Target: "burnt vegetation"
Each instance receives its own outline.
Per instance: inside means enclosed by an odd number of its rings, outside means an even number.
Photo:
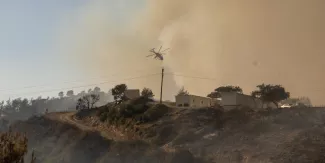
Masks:
[[[11,129],[10,128],[8,132],[0,133],[0,159],[1,163],[24,163],[24,157],[28,150],[27,146],[28,140],[25,134],[23,134],[11,131]],[[31,161],[31,163],[36,163],[36,159],[33,151]]]
[[[206,144],[216,145],[209,151],[226,151],[220,146],[225,140],[224,144],[239,143],[232,140],[239,139],[247,144],[254,144],[253,139],[262,135],[278,131],[279,125],[286,130],[290,131],[297,129],[313,128],[310,131],[317,131],[319,135],[324,135],[319,128],[314,128],[314,121],[308,115],[319,116],[316,111],[309,108],[291,109],[272,109],[240,107],[230,110],[225,110],[219,105],[197,109],[181,108],[175,108],[168,105],[170,104],[160,104],[154,101],[154,93],[148,88],[144,88],[141,93],[140,97],[129,99],[126,95],[127,85],[121,84],[115,86],[111,91],[114,101],[109,102],[102,106],[96,105],[100,100],[100,96],[92,91],[88,93],[84,92],[76,101],[78,111],[76,116],[80,121],[90,117],[91,120],[96,119],[96,123],[107,127],[112,126],[121,128],[125,131],[131,132],[139,136],[135,139],[141,139],[154,145],[160,147],[171,143],[173,147],[180,149],[186,146],[186,149],[191,149],[188,153],[192,158],[192,153],[198,155],[196,149],[202,148],[195,145],[199,142],[212,141]],[[310,140],[306,141],[303,140],[305,135],[301,135],[291,142],[296,148],[285,146],[287,145],[279,146],[284,152],[275,154],[280,158],[270,158],[281,163],[279,159],[300,161],[296,156],[307,153],[308,160],[312,160],[323,161],[323,148],[322,144],[318,146],[314,143],[310,143]],[[289,99],[290,95],[281,85],[272,85],[262,84],[257,86],[257,90],[252,92],[251,96],[278,105],[285,101],[294,101]],[[230,92],[243,93],[243,90],[237,86],[221,86],[214,90],[209,97],[214,98],[219,98],[221,92]],[[298,148],[299,142],[303,142],[306,147],[322,149],[318,154],[313,154]],[[237,160],[243,161],[245,155],[239,149],[235,154],[230,152],[230,154],[236,156]],[[11,151],[15,157],[20,158],[25,154],[23,148],[16,148],[22,152],[19,154]],[[70,91],[65,98],[63,93],[59,93],[61,99],[68,98],[73,99],[74,95]],[[183,88],[179,91],[179,95],[189,95],[188,91]],[[199,153],[208,160],[212,160],[217,159],[205,154]],[[243,136],[243,138],[233,138],[237,135]],[[320,116],[318,121],[324,121]],[[94,92],[101,92],[98,88]],[[10,145],[4,148],[10,148]],[[304,123],[301,119],[305,119]],[[323,138],[319,141],[323,142]]]

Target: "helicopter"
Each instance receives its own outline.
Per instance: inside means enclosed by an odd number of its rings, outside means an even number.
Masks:
[[[158,51],[155,51],[155,48],[152,49],[148,52],[154,53],[147,56],[148,57],[154,56],[154,59],[163,60],[164,59],[163,56],[164,55],[166,54],[162,52],[166,52],[164,51],[169,50],[169,48],[162,51],[161,52],[162,47],[162,45]]]

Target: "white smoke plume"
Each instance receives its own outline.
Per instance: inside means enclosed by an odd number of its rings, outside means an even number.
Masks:
[[[210,80],[176,76],[174,79],[166,77],[166,82],[175,80],[178,86],[166,85],[165,98],[172,99],[179,86],[183,85],[192,94],[205,95],[220,85],[229,84],[240,85],[247,94],[254,89],[256,85],[261,83],[282,84],[295,96],[309,96],[315,104],[322,103],[322,93],[325,89],[322,79],[325,79],[321,74],[325,67],[324,61],[325,25],[325,1],[321,0],[244,0],[148,0],[139,11],[135,11],[123,22],[118,24],[116,20],[107,20],[105,4],[109,1],[93,1],[77,13],[77,20],[67,33],[66,26],[62,28],[64,32],[60,34],[65,45],[65,49],[69,49],[69,57],[79,58],[77,64],[86,71],[100,75],[116,71],[124,71],[140,68],[160,66],[160,62],[146,58],[149,49],[162,45],[166,48],[171,48],[165,57],[164,66],[176,73],[188,76],[198,76],[202,78],[214,78],[217,80]],[[152,88],[158,96],[160,83],[159,76],[146,79],[136,80],[129,83],[133,87],[142,87],[147,86]],[[135,5],[135,1],[125,1],[123,5],[128,6]],[[155,72],[159,72],[158,68]]]

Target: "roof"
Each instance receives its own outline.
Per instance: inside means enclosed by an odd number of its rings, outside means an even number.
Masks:
[[[187,94],[183,94],[181,95],[177,95],[174,97],[181,96],[188,96],[197,97],[204,98],[213,99],[209,97],[195,95]]]

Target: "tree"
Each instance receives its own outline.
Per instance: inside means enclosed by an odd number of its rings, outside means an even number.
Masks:
[[[63,93],[62,91],[58,93],[58,96],[61,98],[65,97],[64,96],[64,91]]]
[[[154,96],[154,95],[151,89],[147,88],[144,88],[141,93],[141,96],[149,98],[153,98]]]
[[[183,88],[185,87],[183,87],[178,91],[177,96],[182,95],[189,95],[189,92],[188,91]]]
[[[99,95],[95,94],[90,94],[92,95],[86,95],[78,99],[76,107],[77,110],[87,109],[91,109],[95,107],[94,106],[100,99]]]
[[[221,96],[219,92],[214,92],[216,91],[212,92],[211,93],[207,95],[207,97],[214,98],[220,98]]]
[[[68,90],[70,91],[67,91],[66,95],[69,97],[72,97],[74,94],[73,90]]]
[[[92,93],[92,89],[88,89],[88,93]]]
[[[213,98],[219,98],[221,97],[221,93],[226,92],[235,92],[240,94],[244,94],[243,93],[242,87],[241,89],[239,86],[221,86],[217,88],[214,91],[207,95],[208,97]]]
[[[126,100],[127,99],[125,95],[125,91],[127,90],[127,85],[125,84],[118,84],[120,85],[116,85],[112,90],[112,94],[114,98],[116,104],[120,104],[121,102]]]
[[[264,102],[270,102],[274,103],[277,107],[277,108],[279,107],[278,104],[283,100],[285,100],[289,98],[290,97],[290,93],[288,92],[286,92],[285,88],[280,85],[273,85],[267,84],[267,85],[263,83],[263,84],[257,86],[258,90],[253,91],[251,94],[254,98],[259,98]]]
[[[22,100],[19,107],[19,112],[25,115],[27,115],[33,112],[32,111],[30,108],[29,102],[28,99],[27,100],[26,98]]]
[[[93,91],[94,93],[98,93],[102,90],[98,87],[95,87]]]
[[[0,104],[0,110],[3,110],[4,108],[4,101],[1,101]]]
[[[18,111],[20,107],[22,101],[21,98],[16,98],[18,99],[14,99],[12,102],[12,108],[16,111]]]

